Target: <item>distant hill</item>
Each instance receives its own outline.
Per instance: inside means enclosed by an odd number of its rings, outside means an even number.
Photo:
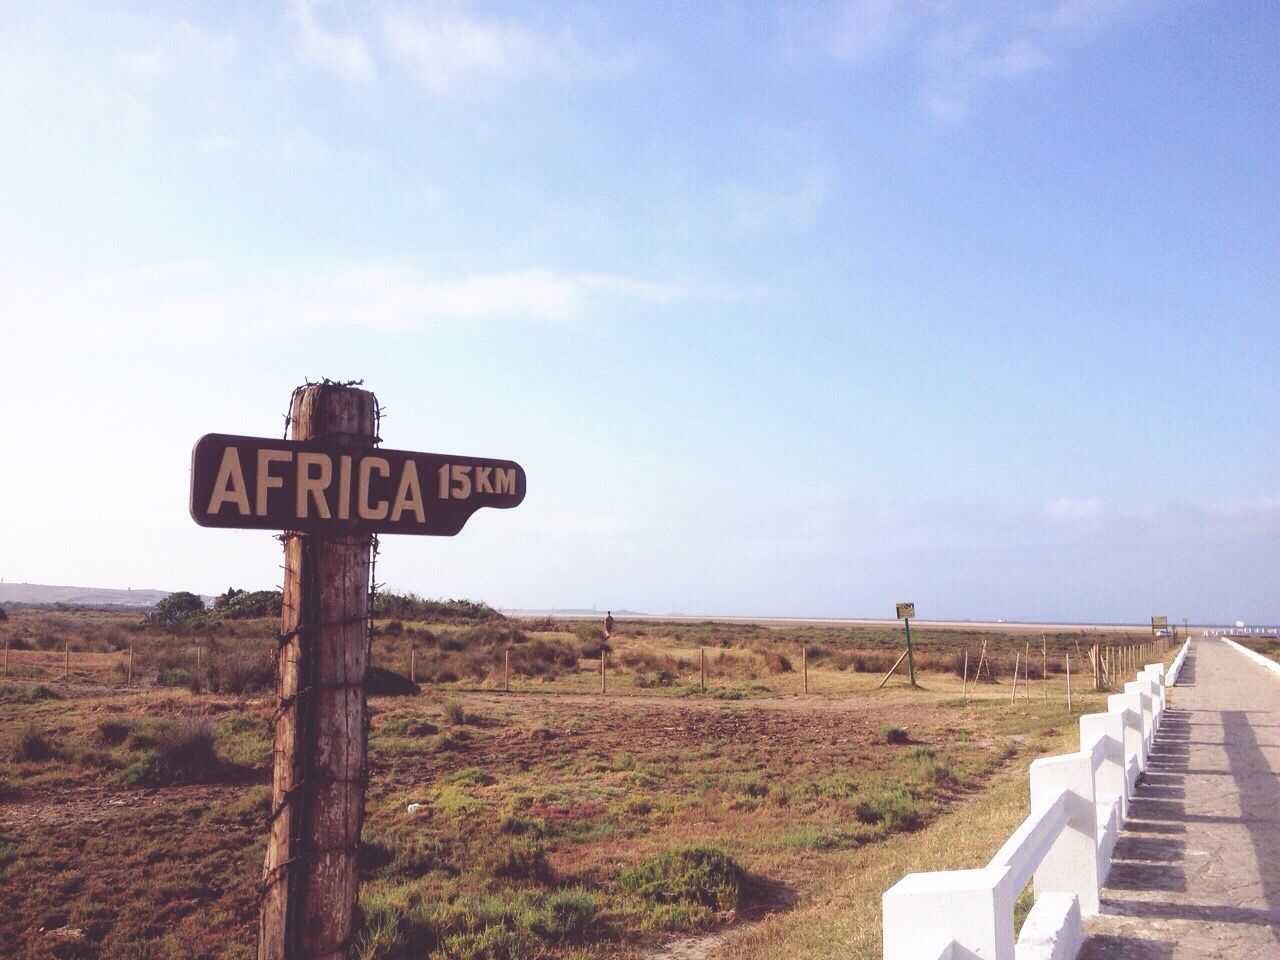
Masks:
[[[118,589],[0,582],[0,603],[47,604],[61,603],[86,606],[104,606],[151,607],[171,592],[153,589]]]
[[[536,616],[555,615],[578,617],[597,616],[604,618],[606,611],[581,608],[524,609],[516,608],[502,608],[501,612],[508,615],[519,616]],[[615,616],[647,616],[642,612],[622,609],[612,611]]]

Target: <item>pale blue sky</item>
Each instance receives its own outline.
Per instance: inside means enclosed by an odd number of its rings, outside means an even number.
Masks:
[[[518,606],[610,606],[661,612],[881,616],[909,597],[925,617],[1140,620],[1154,612],[1210,620],[1278,620],[1280,293],[1280,3],[1182,0],[859,0],[847,3],[562,3],[29,4],[0,11],[0,315],[6,348],[0,512],[0,575],[10,580],[215,591],[278,581],[279,546],[268,534],[198,529],[185,514],[189,447],[205,431],[275,435],[291,388],[305,377],[363,377],[388,407],[384,436],[395,447],[517,458],[529,473],[529,498],[516,512],[482,511],[456,539],[385,538],[381,571],[389,586]]]

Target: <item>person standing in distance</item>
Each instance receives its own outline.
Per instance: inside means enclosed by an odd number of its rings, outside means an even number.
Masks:
[[[614,619],[610,610],[607,613],[604,623],[604,632],[606,640],[610,638],[614,625]]]

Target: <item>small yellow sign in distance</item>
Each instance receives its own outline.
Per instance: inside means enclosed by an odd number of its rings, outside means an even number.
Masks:
[[[896,603],[896,615],[898,619],[909,619],[915,617],[915,604],[912,602]]]
[[[1164,627],[1168,625],[1168,620],[1167,616],[1162,615],[1158,616],[1152,616],[1151,621],[1152,627]]]

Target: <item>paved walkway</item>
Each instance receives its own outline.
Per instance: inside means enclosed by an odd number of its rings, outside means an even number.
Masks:
[[[1140,784],[1102,896],[1102,913],[1086,922],[1089,941],[1081,956],[1094,960],[1280,960],[1280,678],[1217,639],[1195,639],[1179,684],[1174,688],[1148,772]]]

